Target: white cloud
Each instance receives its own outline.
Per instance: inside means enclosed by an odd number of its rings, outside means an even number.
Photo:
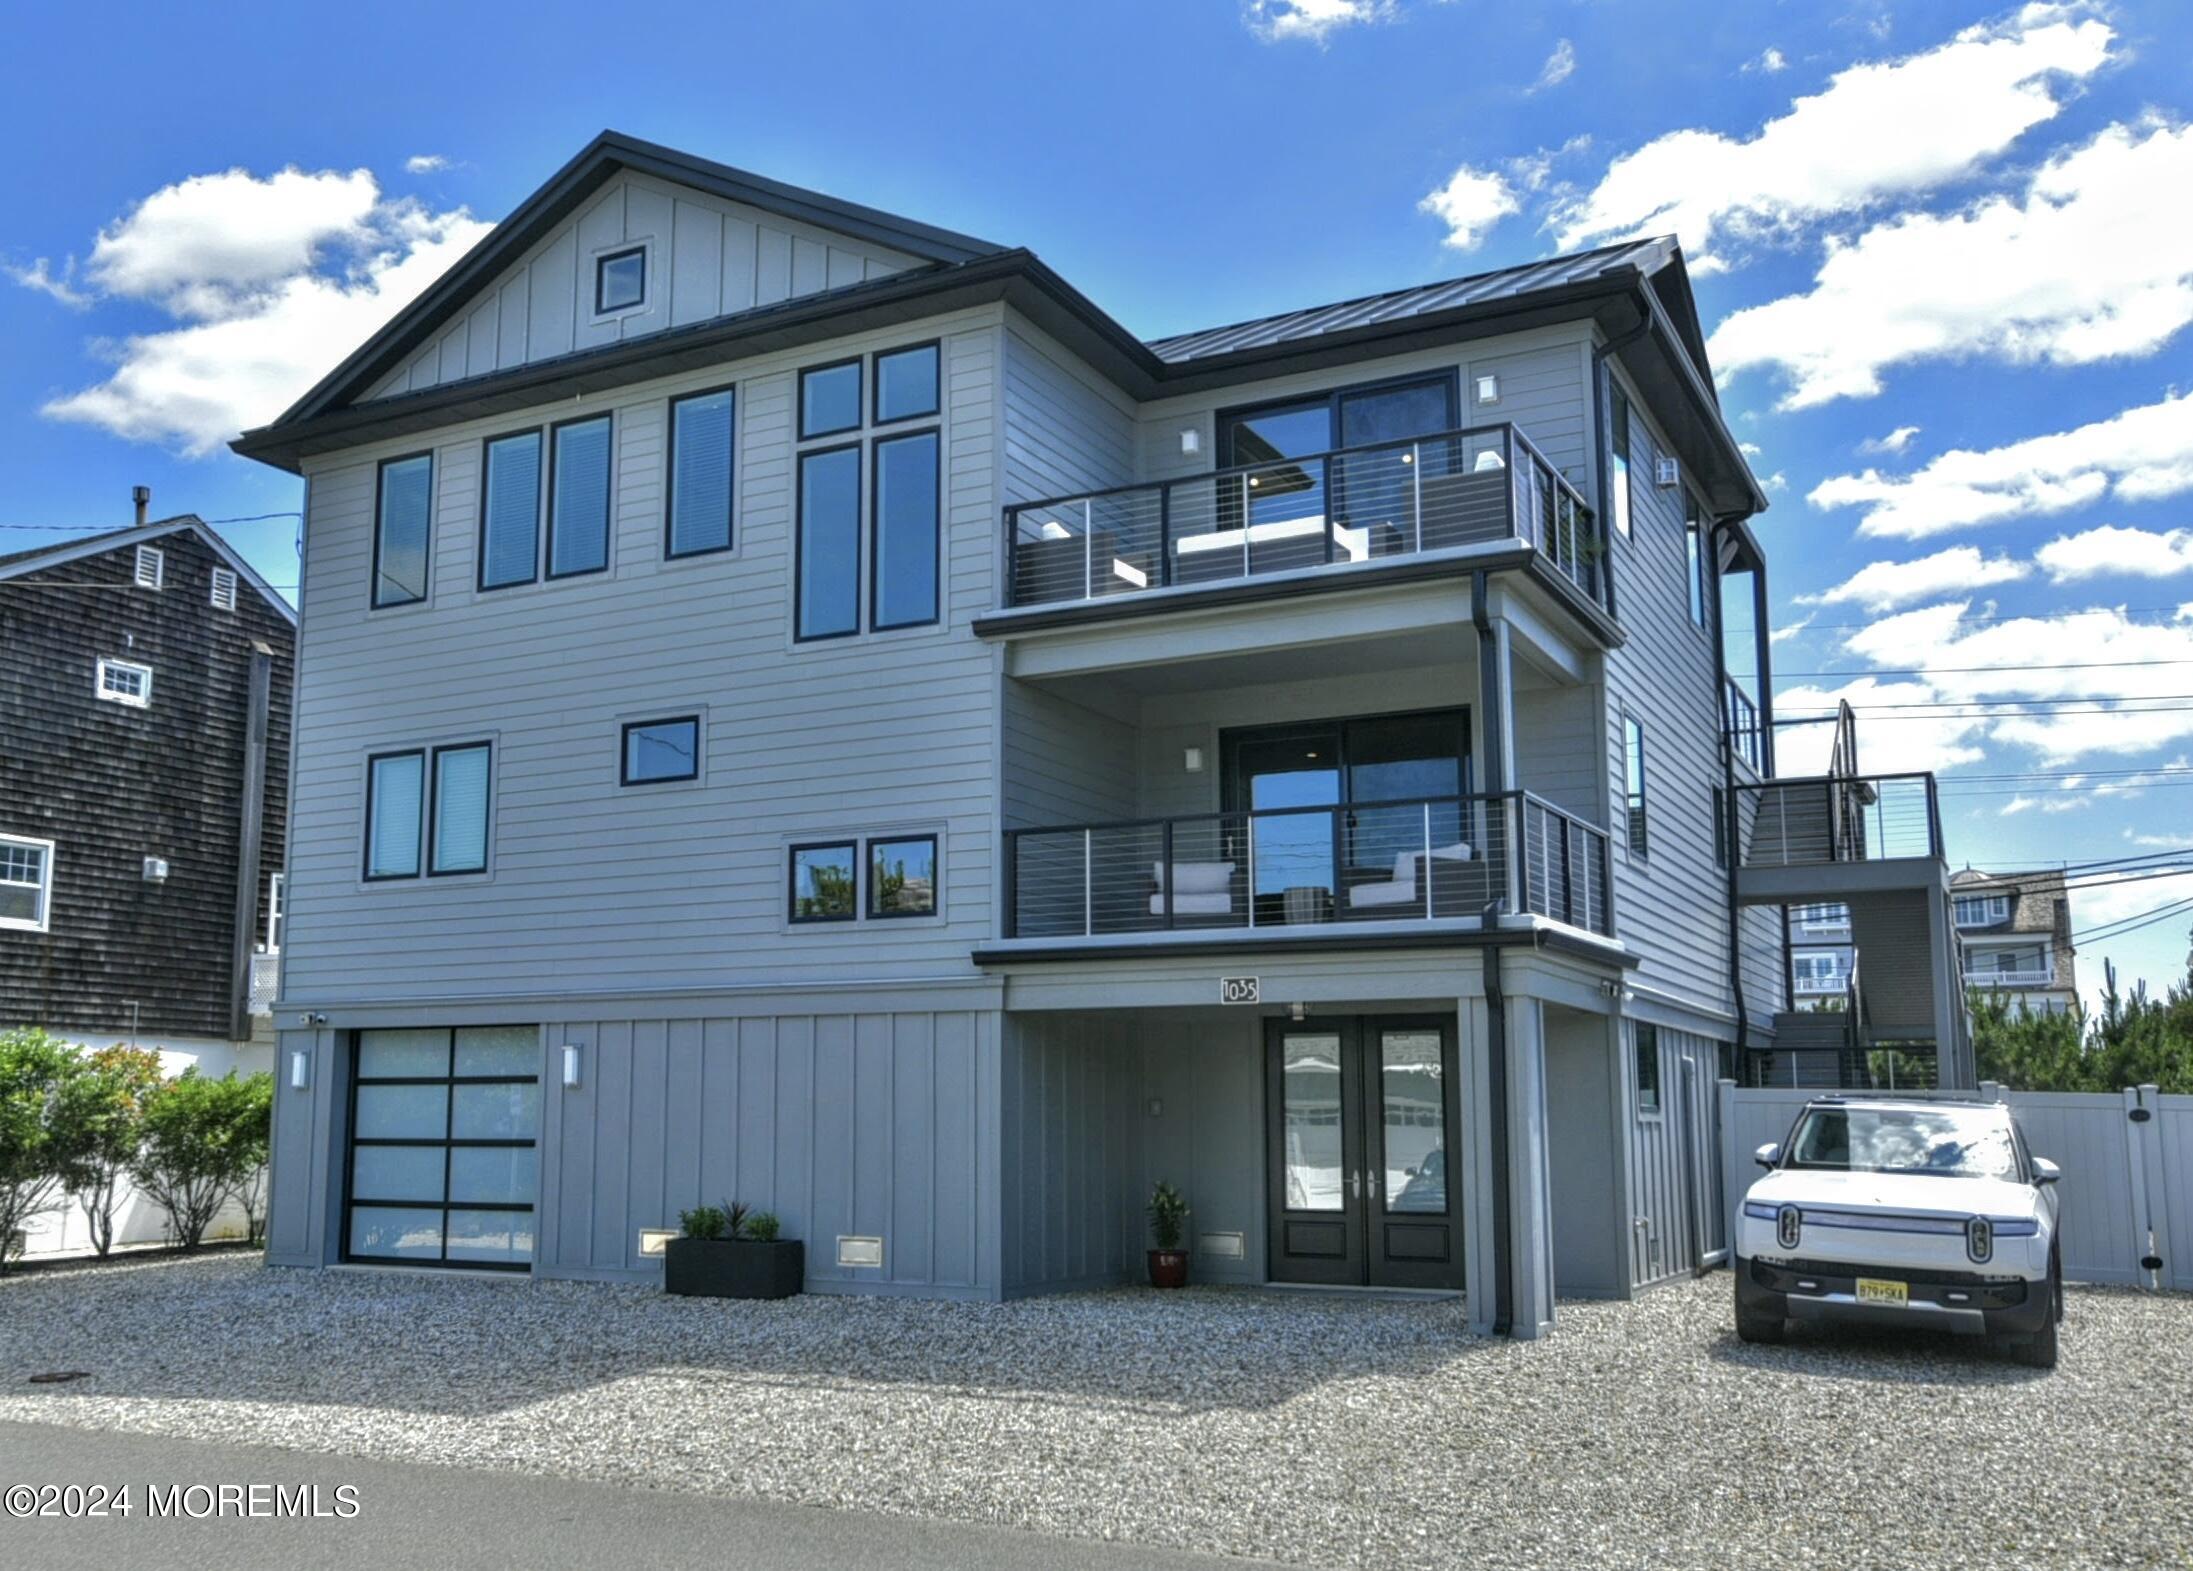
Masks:
[[[47,402],[42,411],[52,418],[95,424],[131,440],[172,443],[189,455],[204,454],[244,428],[270,419],[444,272],[490,228],[462,209],[436,213],[410,201],[383,202],[371,173],[287,170],[261,180],[240,169],[188,179],[158,191],[100,234],[84,271],[98,296],[151,303],[178,325],[97,346],[115,367],[103,382]]]
[[[1668,133],[1613,161],[1595,188],[1553,215],[1562,248],[1673,230],[1690,253],[1718,239],[1768,237],[1827,216],[1860,210],[1884,199],[1924,191],[1968,174],[2031,128],[2059,113],[2058,79],[2088,77],[2108,59],[2113,29],[2070,6],[2029,5],[2007,21],[1971,26],[1937,48],[1898,59],[1852,65],[1745,141],[1701,128]]]
[[[2193,204],[2157,200],[2157,192],[2193,189],[2193,125],[2110,126],[2086,144],[2043,163],[2020,196],[1991,195],[1956,213],[1909,213],[1871,227],[1850,242],[1831,241],[1811,290],[1735,312],[1715,328],[1708,349],[1724,376],[1755,367],[1777,367],[1789,381],[1780,407],[1796,408],[1879,393],[1886,368],[1919,360],[1989,356],[2016,364],[2078,364],[2151,353],[2193,319]]]
[[[1767,74],[1779,73],[1787,68],[1787,59],[1782,50],[1769,45],[1755,61],[1750,62],[1743,68],[1747,71],[1756,71]]]
[[[1243,12],[1244,22],[1253,34],[1267,43],[1301,39],[1323,46],[1331,33],[1346,26],[1391,20],[1397,12],[1392,0],[1250,0]]]
[[[28,267],[11,264],[5,266],[6,273],[19,284],[45,294],[62,304],[77,310],[89,309],[93,298],[75,287],[76,264],[73,257],[67,259],[58,275],[53,271],[48,257],[38,257]]]
[[[1886,611],[1944,594],[2022,579],[2030,572],[2025,564],[2009,557],[1985,558],[1976,547],[1960,546],[1908,562],[1877,561],[1869,564],[1838,585],[1814,595],[1796,597],[1804,604],[1857,603],[1874,612]]]
[[[1786,490],[1789,483],[1785,472],[1777,470],[1761,478],[1760,482],[1763,488],[1770,491],[1777,491]]]
[[[1575,49],[1569,39],[1561,38],[1544,63],[1533,90],[1541,90],[1561,84],[1572,75],[1576,67]]]
[[[2121,501],[2154,500],[2193,489],[2193,395],[2166,395],[2163,399],[2069,431],[2023,439],[1994,449],[1948,451],[1907,475],[1884,475],[1873,469],[1826,479],[1807,496],[1816,508],[1867,507],[1858,532],[1871,536],[1919,538],[2016,517],[2061,512],[2112,496]]]
[[[1515,190],[1500,172],[1463,165],[1457,168],[1446,185],[1422,198],[1418,210],[1438,216],[1449,228],[1444,244],[1458,250],[1475,249],[1499,220],[1520,210]]]
[[[423,174],[441,171],[449,167],[450,161],[444,154],[419,154],[407,158],[405,164],[406,171],[413,174]]]
[[[1916,425],[1905,425],[1897,427],[1883,437],[1864,439],[1859,445],[1860,452],[1897,454],[1905,451],[1922,428]]]
[[[2040,547],[2035,558],[2057,584],[2111,575],[2162,578],[2193,572],[2193,529],[2181,528],[2158,532],[2115,526],[2100,526],[2074,535],[2058,537]]]
[[[1769,634],[1769,645],[1778,645],[1796,637],[1816,619],[1817,613],[1812,613],[1796,622],[1772,629]]]
[[[2193,869],[2115,885],[2071,889],[2074,932],[2087,931],[2167,906],[2193,896]],[[2167,843],[2172,846],[2185,846],[2192,837],[2180,837]],[[2158,869],[2172,865],[2167,859],[2154,864]],[[2080,967],[2087,970],[2090,962],[2082,955]],[[2101,971],[2098,961],[2090,967],[2095,974]],[[2129,979],[2120,977],[2120,985],[2129,988]],[[2179,929],[2187,925],[2180,918]],[[2103,944],[2115,942],[2104,938]]]
[[[1925,681],[1860,676],[1833,688],[1809,685],[1779,690],[1774,700],[1777,720],[1831,716],[1839,700],[1848,700],[1859,713],[1857,720],[1862,766],[1868,773],[1937,772],[1983,759],[1985,719],[1960,712],[1948,715],[1880,709],[1884,705],[1925,704],[1936,700],[1935,690]],[[1833,728],[1825,723],[1782,727],[1776,737],[1777,765],[1781,774],[1795,776],[1826,773]],[[1900,716],[1894,724],[1875,723],[1890,714]]]

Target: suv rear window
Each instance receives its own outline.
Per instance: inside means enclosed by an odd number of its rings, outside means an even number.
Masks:
[[[1800,1170],[1880,1173],[2017,1180],[2020,1164],[2008,1115],[1993,1109],[1944,1107],[1923,1109],[1812,1108],[1804,1114],[1790,1140],[1785,1166]]]

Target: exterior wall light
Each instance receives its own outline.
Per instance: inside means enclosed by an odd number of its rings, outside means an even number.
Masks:
[[[145,882],[159,883],[167,880],[170,869],[167,859],[151,856],[147,856],[142,859],[142,877]]]
[[[1204,757],[1203,748],[1196,746],[1191,746],[1184,749],[1183,756],[1183,768],[1185,772],[1192,773],[1202,772],[1204,765]]]
[[[1181,428],[1179,435],[1180,449],[1183,455],[1194,456],[1201,452],[1201,433],[1198,427]]]
[[[1499,394],[1498,375],[1487,374],[1476,377],[1476,399],[1479,404],[1493,404],[1498,402]]]
[[[562,1085],[567,1088],[575,1088],[581,1085],[581,1047],[577,1044],[564,1044],[562,1051]]]
[[[290,1052],[289,1081],[292,1090],[303,1090],[308,1088],[310,1081],[310,1055],[307,1051],[301,1049]]]

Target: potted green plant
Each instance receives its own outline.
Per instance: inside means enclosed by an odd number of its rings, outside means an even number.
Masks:
[[[1148,1270],[1153,1287],[1164,1289],[1183,1288],[1187,1283],[1188,1254],[1183,1245],[1189,1209],[1184,1197],[1168,1182],[1160,1181],[1153,1190],[1147,1213],[1154,1247],[1148,1251]]]
[[[800,1293],[804,1280],[804,1244],[782,1238],[779,1218],[768,1212],[750,1212],[744,1204],[728,1201],[720,1206],[701,1205],[680,1213],[681,1235],[666,1242],[664,1288],[669,1294],[751,1299],[779,1299]]]

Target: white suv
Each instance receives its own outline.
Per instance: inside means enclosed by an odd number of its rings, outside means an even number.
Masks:
[[[1752,1186],[1742,1206],[1734,1265],[1736,1329],[1747,1342],[1778,1341],[1790,1319],[1924,1326],[2002,1338],[2019,1361],[2045,1369],[2056,1366],[2062,1299],[2055,1164],[2031,1156],[2007,1106],[1997,1103],[1821,1097],[1802,1109],[1785,1143],[1760,1146],[1755,1157],[1769,1172]]]

